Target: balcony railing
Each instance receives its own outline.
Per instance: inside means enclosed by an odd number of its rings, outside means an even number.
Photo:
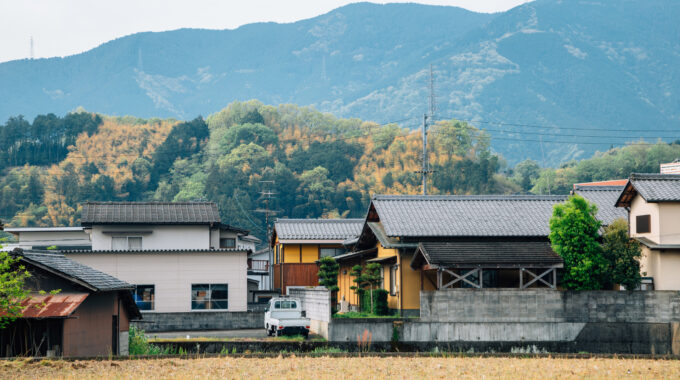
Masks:
[[[269,270],[269,261],[267,260],[255,260],[249,259],[248,262],[248,270],[257,271],[268,272]]]

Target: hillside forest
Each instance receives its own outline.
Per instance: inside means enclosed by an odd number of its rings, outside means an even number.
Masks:
[[[260,238],[265,236],[264,214],[256,210],[265,208],[265,200],[278,217],[363,217],[372,194],[420,194],[421,188],[421,132],[395,123],[382,124],[354,119],[341,119],[309,108],[292,105],[269,106],[256,101],[233,103],[206,118],[183,121],[97,115],[80,110],[61,117],[51,114],[37,116],[32,123],[20,117],[10,118],[0,129],[0,217],[7,226],[53,226],[78,225],[82,201],[178,201],[209,200],[218,203],[224,222],[247,229]],[[639,141],[598,153],[589,159],[567,162],[556,168],[544,168],[535,161],[524,160],[512,168],[493,150],[487,132],[467,123],[455,120],[440,120],[430,127],[428,135],[431,174],[429,194],[566,194],[576,182],[627,178],[631,172],[658,172],[660,163],[680,158],[680,143],[647,143]]]

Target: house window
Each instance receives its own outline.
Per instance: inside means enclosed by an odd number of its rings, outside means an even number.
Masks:
[[[113,236],[111,242],[111,250],[142,250],[142,237],[136,236]]]
[[[398,265],[394,265],[390,267],[390,295],[392,296],[396,296],[397,292],[397,282],[396,284],[397,278],[397,271]]]
[[[345,250],[342,248],[320,248],[320,257],[328,257],[328,256],[332,257],[345,253]]]
[[[192,293],[191,306],[192,310],[223,310],[228,309],[228,284],[192,284]]]
[[[234,238],[221,238],[220,241],[220,248],[235,248],[236,246],[236,239]]]
[[[134,293],[134,298],[137,305],[140,310],[154,310],[155,290],[155,285],[136,285]]]
[[[650,233],[651,231],[651,220],[650,215],[638,215],[640,216],[636,216],[636,233]]]

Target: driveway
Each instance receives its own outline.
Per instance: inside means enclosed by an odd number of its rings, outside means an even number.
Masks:
[[[165,339],[180,338],[199,338],[203,337],[218,338],[256,338],[258,339],[267,337],[265,330],[262,328],[260,329],[223,330],[192,331],[161,332],[151,332],[144,334],[149,338],[161,338]]]

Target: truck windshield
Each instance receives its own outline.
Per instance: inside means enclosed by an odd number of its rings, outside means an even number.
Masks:
[[[298,306],[297,305],[295,301],[276,301],[275,304],[275,308],[278,309],[294,309]]]

